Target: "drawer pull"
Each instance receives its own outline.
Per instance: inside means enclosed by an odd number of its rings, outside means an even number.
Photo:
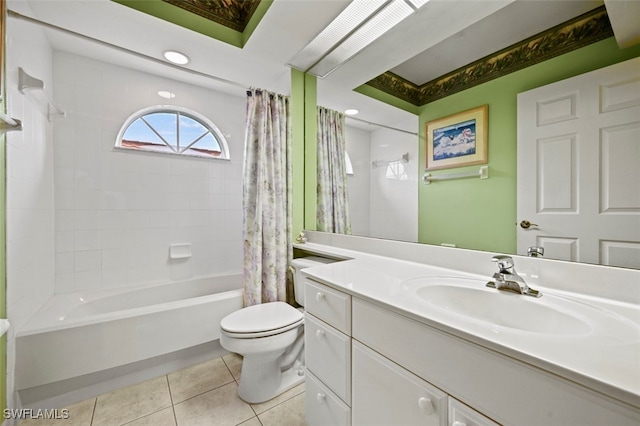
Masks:
[[[452,425],[453,426],[466,426],[466,423],[459,421],[454,421]]]
[[[318,403],[323,404],[325,402],[326,396],[324,393],[318,393],[316,398]]]
[[[434,410],[432,402],[429,398],[424,397],[420,397],[418,400],[418,405],[427,415],[433,414]]]
[[[315,297],[317,302],[321,302],[324,298],[325,297],[324,293],[320,292],[317,292]]]
[[[322,339],[324,337],[325,333],[323,330],[317,330],[316,332],[316,336],[318,339]]]

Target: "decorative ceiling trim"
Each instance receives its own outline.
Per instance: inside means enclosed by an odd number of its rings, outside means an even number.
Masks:
[[[111,0],[115,2],[155,17],[172,23],[240,48],[244,46],[273,2],[272,0],[154,0]],[[243,25],[243,31],[231,27]]]
[[[601,6],[578,17],[524,40],[445,75],[419,86],[391,72],[387,72],[369,81],[367,85],[415,105],[420,106],[500,77],[613,36],[613,31],[605,7]]]
[[[237,31],[242,32],[244,31],[253,14],[260,4],[260,0],[245,1],[231,0],[161,0],[212,21],[220,24]]]

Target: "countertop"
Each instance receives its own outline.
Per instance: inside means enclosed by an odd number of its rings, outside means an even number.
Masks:
[[[523,331],[475,320],[444,309],[435,309],[421,299],[406,291],[406,280],[421,277],[456,277],[477,280],[480,286],[491,278],[445,268],[395,259],[313,243],[295,244],[297,250],[344,260],[337,262],[305,269],[303,273],[315,280],[356,297],[376,304],[409,318],[486,348],[542,369],[634,406],[640,409],[640,306],[632,304],[537,286],[544,296],[536,300],[543,304],[558,297],[570,303],[587,304],[603,321],[590,323],[590,332],[577,335],[556,335]],[[528,297],[514,294],[510,297]]]

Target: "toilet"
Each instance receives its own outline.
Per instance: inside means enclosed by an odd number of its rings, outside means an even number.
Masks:
[[[243,361],[238,393],[241,399],[249,403],[260,403],[266,401],[303,382],[304,378],[304,317],[302,308],[297,309],[284,302],[272,302],[247,307],[234,312],[223,318],[220,323],[221,332],[220,343],[223,348],[243,356]],[[304,281],[300,270],[313,266],[335,262],[331,259],[316,257],[305,257],[292,260],[295,301],[304,307]]]

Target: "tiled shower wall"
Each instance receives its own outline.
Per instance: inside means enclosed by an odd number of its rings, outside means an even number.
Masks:
[[[371,133],[371,149],[370,153],[372,161],[397,161],[393,174],[386,166],[373,168],[371,173],[370,214],[370,237],[412,242],[416,242],[418,235],[418,146],[419,142],[417,136],[388,129],[380,129]],[[399,161],[405,153],[409,154],[409,163],[403,163]]]
[[[370,156],[370,139],[371,135],[369,131],[349,126],[346,126],[346,150],[350,157],[352,164],[354,174],[347,176],[347,185],[352,234],[360,236],[368,236],[370,232],[370,175],[371,171]]]
[[[158,282],[166,282],[213,274],[240,271],[242,262],[241,228],[242,224],[242,169],[245,97],[226,94],[109,64],[56,50],[53,57],[55,100],[66,111],[67,117],[56,122],[54,128],[55,244],[55,293],[62,293],[80,290],[129,286]],[[212,120],[227,138],[231,160],[189,158],[164,154],[127,151],[114,148],[117,135],[125,120],[140,109],[156,105],[176,105],[197,111]],[[169,259],[169,246],[175,243],[191,243],[192,257],[187,259]],[[170,91],[176,96],[169,100],[160,97],[157,91]]]
[[[7,132],[6,188],[7,218],[7,309],[12,328],[9,333],[10,341],[23,324],[54,294],[54,257],[53,253],[54,237],[53,211],[54,207],[52,127],[47,119],[41,104],[35,96],[40,95],[43,91],[20,93],[18,89],[18,68],[45,82],[45,89],[50,86],[52,78],[52,51],[41,29],[11,18],[7,21],[6,94],[8,115],[22,121],[24,130]],[[31,12],[27,4],[12,2],[18,12]]]
[[[369,131],[347,126],[347,149],[353,164],[354,176],[347,176],[349,201],[353,235],[411,242],[417,242],[418,231],[418,136],[389,129],[378,129]],[[373,167],[371,161],[398,161],[404,153],[409,153],[409,162],[397,164],[391,171],[385,166]],[[417,124],[417,117],[414,123],[408,123],[409,127]],[[390,171],[400,172],[395,174]]]
[[[34,96],[39,93],[23,94],[18,91],[18,67],[22,67],[27,73],[44,81],[48,90],[52,77],[52,50],[41,29],[19,20],[7,19],[6,24],[6,102],[8,115],[22,121],[24,130],[6,132],[6,189],[7,313],[11,326],[7,334],[7,369],[6,384],[7,408],[16,408],[14,397],[15,335],[29,319],[54,293],[54,207],[52,127],[43,113],[43,108]],[[8,7],[20,13],[30,14],[31,10],[25,2],[11,2]],[[0,192],[5,196],[3,187]]]

